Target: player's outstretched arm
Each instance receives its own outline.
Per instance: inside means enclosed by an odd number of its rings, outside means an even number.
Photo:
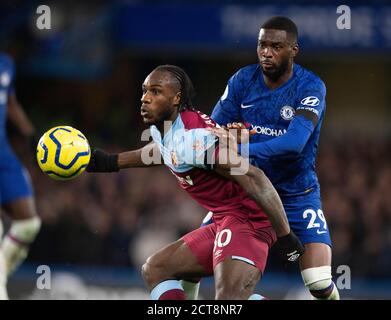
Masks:
[[[139,149],[131,151],[120,153],[118,155],[118,163],[119,169],[154,166],[163,164],[163,162],[159,148],[154,142],[152,142]]]
[[[150,143],[140,149],[128,151],[120,153],[114,154],[110,154],[102,150],[98,149],[93,149],[91,155],[91,159],[87,168],[86,169],[87,172],[116,172],[122,169],[128,168],[143,167],[154,166],[162,164],[160,153],[156,144],[155,143]]]
[[[251,143],[249,146],[249,156],[255,156],[261,159],[268,159],[276,156],[297,155],[301,153],[306,145],[318,121],[318,117],[309,111],[303,110],[298,110],[295,116],[292,120],[285,134],[263,142]]]

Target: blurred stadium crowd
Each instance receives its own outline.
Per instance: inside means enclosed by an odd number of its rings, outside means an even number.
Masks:
[[[322,189],[323,207],[331,232],[333,243],[333,258],[335,266],[344,265],[350,266],[353,275],[368,276],[378,276],[389,277],[391,273],[391,231],[390,227],[391,219],[391,200],[389,196],[391,192],[391,169],[390,165],[391,153],[391,140],[372,141],[352,138],[337,144],[324,141],[318,157],[318,171]]]

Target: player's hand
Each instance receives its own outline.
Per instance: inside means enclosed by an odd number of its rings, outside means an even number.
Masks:
[[[119,170],[118,163],[118,154],[110,154],[105,152],[105,151],[98,149],[93,149],[91,152],[91,156],[90,161],[86,169],[87,172],[116,172]]]
[[[211,132],[219,138],[219,143],[220,147],[226,147],[231,150],[237,153],[238,151],[238,147],[237,145],[238,143],[235,137],[228,129],[224,127],[216,128],[218,127],[214,127],[212,128],[207,128],[207,130]]]
[[[291,231],[288,235],[278,238],[276,245],[277,245],[278,251],[281,258],[285,263],[293,263],[295,262],[303,255],[305,250],[304,247],[296,235]]]
[[[248,143],[251,136],[252,136],[256,133],[256,129],[249,130],[250,125],[239,122],[234,122],[232,123],[228,123],[226,127],[225,125],[224,128],[228,129],[236,138],[239,144],[243,144]]]

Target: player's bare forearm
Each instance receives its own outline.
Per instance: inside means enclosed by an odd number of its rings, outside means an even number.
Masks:
[[[266,213],[278,237],[281,237],[289,234],[290,230],[289,223],[279,195],[270,181],[264,173],[259,169],[250,165],[249,169],[245,176],[233,176],[234,178],[257,203]]]
[[[287,217],[280,198],[277,192],[263,171],[249,164],[248,159],[247,160],[237,154],[237,146],[235,137],[229,132],[220,128],[210,130],[219,138],[220,146],[218,154],[216,156],[216,162],[215,169],[217,173],[226,177],[229,176],[243,187],[250,197],[254,199],[257,203],[265,212],[268,216],[271,223],[278,237],[284,236],[290,233],[290,229]]]
[[[162,159],[158,147],[155,143],[151,143],[139,149],[125,152],[118,154],[118,165],[119,169],[131,168],[138,167],[146,167],[160,165],[162,164]]]
[[[23,135],[27,137],[33,135],[35,131],[34,127],[21,106],[16,97],[14,93],[9,96],[8,109],[8,117],[11,121],[20,131]]]
[[[289,234],[290,230],[289,223],[279,195],[272,184],[263,171],[249,164],[245,165],[246,160],[238,155],[231,152],[230,159],[236,159],[231,163],[220,163],[221,159],[217,157],[217,163],[214,170],[219,174],[225,177],[230,178],[238,183],[247,193],[266,213],[278,237],[281,237]]]

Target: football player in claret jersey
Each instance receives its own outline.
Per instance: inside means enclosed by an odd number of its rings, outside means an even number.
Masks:
[[[41,221],[36,212],[32,188],[28,173],[16,157],[7,140],[6,131],[6,121],[7,117],[17,126],[20,131],[27,139],[34,134],[34,128],[25,114],[18,101],[15,94],[13,85],[15,73],[13,61],[8,55],[0,53],[0,202],[2,207],[12,220],[10,228],[1,242],[0,251],[0,299],[8,299],[6,288],[7,276],[12,273],[27,256],[29,245],[35,238],[40,228]],[[2,233],[2,224],[0,219],[0,240]]]
[[[215,275],[216,299],[248,299],[264,271],[269,249],[277,239],[283,256],[288,261],[293,261],[303,253],[302,245],[291,231],[281,202],[275,189],[262,171],[252,166],[245,166],[246,161],[237,154],[235,140],[230,137],[235,143],[222,143],[221,139],[227,132],[223,129],[218,129],[209,117],[191,108],[191,99],[193,92],[191,81],[181,68],[169,65],[158,67],[149,74],[142,86],[141,115],[145,124],[149,125],[153,142],[141,149],[117,154],[109,154],[97,149],[93,151],[87,172],[106,172],[117,171],[121,168],[138,167],[153,165],[145,156],[157,151],[164,163],[178,179],[180,187],[205,208],[214,212],[214,223],[189,233],[177,241],[168,245],[148,258],[142,269],[142,275],[153,299],[186,299],[180,280]]]
[[[232,128],[238,128],[241,124],[249,124],[253,134],[250,140],[249,155],[252,163],[263,170],[270,179],[281,197],[291,227],[305,246],[305,253],[300,259],[300,267],[303,280],[314,298],[339,300],[338,290],[332,280],[331,265],[331,243],[329,231],[322,209],[319,184],[315,169],[315,163],[321,127],[324,117],[326,105],[325,99],[326,89],[322,80],[312,72],[293,62],[299,50],[297,41],[298,31],[294,22],[285,17],[273,17],[262,25],[259,34],[257,50],[259,63],[247,66],[236,72],[230,79],[223,95],[217,103],[211,116],[218,124]]]

